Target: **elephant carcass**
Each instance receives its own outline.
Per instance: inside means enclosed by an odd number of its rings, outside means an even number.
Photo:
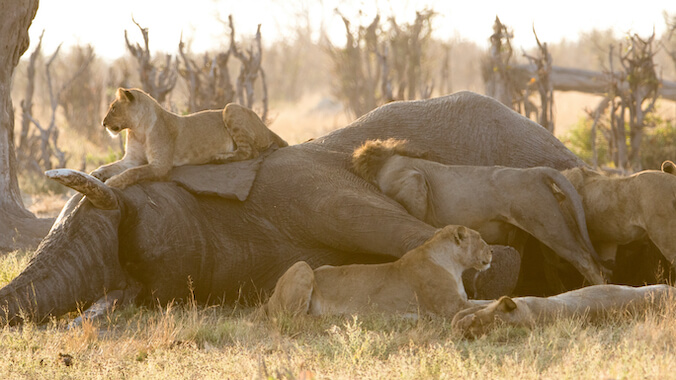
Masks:
[[[194,194],[174,182],[145,182],[120,191],[98,186],[84,188],[85,198],[73,197],[26,269],[0,291],[0,305],[6,309],[5,318],[12,321],[19,320],[24,309],[38,321],[48,315],[58,315],[96,301],[108,293],[139,299],[158,299],[163,302],[189,295],[191,290],[198,301],[252,297],[273,288],[278,277],[295,262],[303,260],[312,265],[390,261],[427,240],[436,230],[411,216],[399,205],[351,172],[350,155],[353,149],[368,139],[407,138],[413,146],[424,147],[437,161],[448,164],[573,167],[584,164],[543,128],[487,97],[465,92],[433,100],[392,103],[371,112],[345,128],[310,142],[277,150],[263,161],[245,200],[228,199],[212,194]],[[101,192],[115,195],[113,206],[97,200]]]
[[[394,138],[409,140],[407,145],[411,150],[429,152],[427,159],[449,165],[470,165],[489,166],[496,165],[520,168],[540,166],[547,166],[560,170],[588,165],[571,152],[554,136],[536,123],[506,107],[492,98],[466,91],[443,97],[425,100],[389,103],[366,114],[345,128],[340,129],[312,141],[313,144],[320,144],[330,149],[346,152],[351,152],[367,140]]]

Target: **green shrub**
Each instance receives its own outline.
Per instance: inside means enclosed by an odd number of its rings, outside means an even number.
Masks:
[[[676,160],[676,126],[673,122],[662,119],[658,117],[654,117],[649,121],[656,127],[650,128],[645,128],[640,152],[641,158],[641,164],[643,169],[659,169],[664,160]],[[581,118],[562,140],[567,147],[587,163],[592,164],[591,137],[591,130],[592,120],[585,118]],[[609,151],[608,143],[601,133],[597,131],[596,142],[598,161],[598,165],[603,166],[613,166],[611,157]],[[629,136],[629,130],[626,135]]]
[[[567,135],[562,138],[563,143],[574,153],[588,164],[592,164],[591,132],[592,120],[585,118],[580,118],[575,126],[571,128]],[[612,159],[609,152],[608,144],[601,132],[597,130],[596,137],[597,160],[599,165],[607,165],[611,163]]]
[[[657,127],[647,130],[644,134],[641,146],[641,162],[643,169],[659,169],[664,160],[676,160],[676,123],[663,121]]]

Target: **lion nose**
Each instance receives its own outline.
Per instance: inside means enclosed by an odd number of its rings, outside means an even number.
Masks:
[[[491,260],[482,260],[482,265],[487,265],[491,263]]]

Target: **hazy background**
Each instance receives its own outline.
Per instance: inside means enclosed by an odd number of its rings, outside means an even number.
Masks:
[[[487,48],[491,27],[496,15],[514,29],[514,47],[532,48],[535,44],[531,31],[534,24],[542,41],[557,42],[561,40],[574,41],[594,29],[601,30],[612,29],[618,36],[630,31],[648,36],[654,28],[659,36],[665,29],[661,11],[676,12],[676,4],[673,0],[629,1],[588,1],[576,0],[553,2],[533,0],[521,1],[488,0],[482,1],[455,1],[433,0],[424,1],[272,0],[224,1],[206,0],[179,1],[117,0],[114,5],[85,0],[42,1],[30,31],[31,39],[34,44],[43,28],[49,31],[44,43],[47,51],[53,50],[62,41],[66,46],[78,44],[93,44],[100,56],[113,59],[126,53],[122,37],[124,29],[135,29],[130,16],[152,32],[152,50],[173,52],[182,31],[185,39],[192,40],[192,50],[198,52],[222,47],[224,33],[228,31],[222,21],[230,14],[235,15],[241,33],[253,34],[257,24],[262,24],[265,44],[270,44],[293,38],[298,28],[309,22],[315,41],[319,36],[319,30],[323,28],[335,44],[344,44],[344,28],[340,17],[335,14],[334,9],[339,9],[352,20],[371,20],[377,12],[384,16],[395,16],[399,22],[410,22],[415,16],[415,11],[427,8],[438,12],[434,25],[435,38],[446,40],[458,38],[474,42],[482,48]]]
[[[389,18],[404,26],[412,24],[417,11],[433,10],[430,38],[426,40],[421,60],[430,82],[435,84],[432,97],[464,90],[485,93],[480,65],[486,56],[496,14],[513,33],[514,63],[526,63],[523,53],[535,54],[534,26],[541,41],[548,44],[554,65],[599,71],[607,70],[609,45],[626,44],[627,33],[635,33],[646,39],[655,31],[655,59],[659,78],[676,81],[676,63],[668,56],[666,46],[676,51],[676,35],[669,41],[665,16],[676,16],[676,2],[659,0],[639,3],[619,1],[568,1],[555,3],[539,1],[342,1],[338,0],[304,1],[251,0],[244,2],[203,0],[179,1],[118,0],[113,4],[80,0],[42,1],[30,29],[31,45],[16,70],[12,89],[17,129],[21,123],[20,105],[27,90],[27,62],[44,29],[42,48],[37,57],[33,114],[44,126],[54,117],[58,130],[58,144],[68,157],[67,166],[88,171],[120,157],[123,144],[105,133],[100,124],[117,86],[141,87],[137,62],[126,49],[124,35],[126,29],[131,44],[143,44],[142,35],[132,19],[149,30],[149,46],[155,64],[161,68],[166,53],[176,59],[181,35],[188,54],[198,62],[205,53],[212,56],[230,47],[230,30],[227,23],[228,15],[232,15],[236,29],[236,44],[243,50],[250,48],[257,25],[261,24],[263,51],[262,63],[269,93],[269,127],[293,145],[346,125],[355,118],[337,94],[340,81],[330,52],[344,48],[346,32],[340,14],[349,19],[352,31],[365,27],[379,14],[384,38],[388,38]],[[555,135],[567,143],[571,140],[570,131],[587,122],[587,110],[597,105],[600,97],[576,92],[554,92]],[[177,113],[186,113],[188,92],[187,82],[180,77],[164,105]],[[46,62],[61,43],[61,50],[51,66],[54,89],[69,85],[61,95],[56,112],[52,114],[45,72]],[[54,191],[53,187],[41,180],[41,172],[30,175],[22,171],[22,192],[30,194]],[[670,125],[676,114],[673,102],[658,101],[658,112],[664,125]],[[91,49],[95,57],[81,75],[70,84],[69,79],[78,69]],[[234,81],[239,70],[236,60],[231,60],[230,74]],[[445,66],[448,70],[448,78],[440,78]]]

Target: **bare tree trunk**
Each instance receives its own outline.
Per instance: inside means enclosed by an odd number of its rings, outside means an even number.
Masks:
[[[510,62],[513,52],[511,45],[511,38],[513,38],[513,33],[509,31],[505,25],[501,23],[497,15],[493,27],[493,33],[490,38],[491,44],[488,56],[483,68],[484,81],[486,85],[486,94],[496,99],[510,108],[515,109],[513,97],[513,85],[510,80],[509,69],[511,66]]]
[[[11,98],[11,83],[14,70],[20,58],[27,49],[29,45],[28,29],[37,11],[38,5],[38,0],[0,0],[0,58],[0,251],[4,252],[37,244],[47,233],[51,225],[51,221],[40,220],[25,209],[22,202],[16,174],[16,162],[14,142],[14,111]]]

